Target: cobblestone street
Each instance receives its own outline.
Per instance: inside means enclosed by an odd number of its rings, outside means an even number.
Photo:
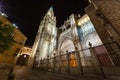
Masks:
[[[15,79],[13,80],[68,80],[70,79],[65,79],[65,78],[52,75],[50,75],[44,72],[39,72],[34,70],[30,70],[24,67],[20,68],[21,67],[18,67],[14,69]]]
[[[93,77],[94,78],[90,77],[92,78],[86,77],[87,78],[84,77],[67,75],[68,74],[64,75],[66,74],[62,75],[64,74],[55,74],[48,72],[37,71],[35,70],[27,69],[27,67],[20,67],[18,66],[14,68],[14,70],[13,74],[15,74],[15,76],[14,80],[108,80],[110,79],[105,79],[99,78],[95,77],[97,78]]]

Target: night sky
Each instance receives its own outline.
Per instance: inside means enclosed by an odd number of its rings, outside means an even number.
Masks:
[[[80,13],[82,16],[84,13],[84,7],[85,7],[89,4],[87,0],[2,0],[1,2],[0,0],[0,5],[1,11],[5,13],[8,17],[11,22],[16,24],[21,31],[22,32],[28,37],[28,39],[26,43],[27,46],[32,46],[35,38],[35,36],[37,32],[37,30],[39,26],[40,22],[43,18],[45,14],[51,6],[53,6],[55,17],[56,15],[57,23],[57,27],[60,27],[63,23],[72,13],[76,14]]]

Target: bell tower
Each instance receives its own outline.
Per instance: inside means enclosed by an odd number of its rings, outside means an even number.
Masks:
[[[39,41],[36,51],[36,59],[37,61],[41,59],[47,58],[48,54],[50,56],[52,56],[52,54],[54,51],[56,44],[57,29],[56,26],[56,17],[54,16],[54,12],[53,7],[50,7],[49,10],[48,10],[40,24],[38,33],[39,37],[38,37],[39,39],[38,43]]]

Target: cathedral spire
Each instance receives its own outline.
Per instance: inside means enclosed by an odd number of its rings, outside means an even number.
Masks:
[[[47,14],[49,15],[53,15],[54,17],[54,13],[53,6],[51,6],[48,11]]]
[[[53,7],[52,5],[49,9],[49,11],[53,11]]]

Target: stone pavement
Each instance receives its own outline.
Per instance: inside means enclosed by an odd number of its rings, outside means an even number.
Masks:
[[[50,75],[43,72],[36,71],[34,70],[28,69],[24,67],[19,67],[15,68],[13,73],[15,74],[15,79],[13,80],[67,80],[69,79],[64,79],[64,78]]]
[[[28,69],[25,67],[17,67],[19,66],[15,67],[14,72],[13,72],[15,75],[15,79],[13,80],[72,80],[74,79],[70,79],[69,77],[59,76],[61,75],[55,75],[51,73],[39,71]],[[78,80],[83,80],[81,79],[80,79]]]
[[[112,80],[110,79],[104,79],[100,78],[96,77],[98,78],[92,77],[94,78],[86,77],[74,76],[66,74],[60,74],[58,73],[54,74],[50,72],[45,72],[29,69],[25,68],[27,67],[22,67],[16,66],[14,69],[13,74],[14,72],[15,76],[14,80]]]

